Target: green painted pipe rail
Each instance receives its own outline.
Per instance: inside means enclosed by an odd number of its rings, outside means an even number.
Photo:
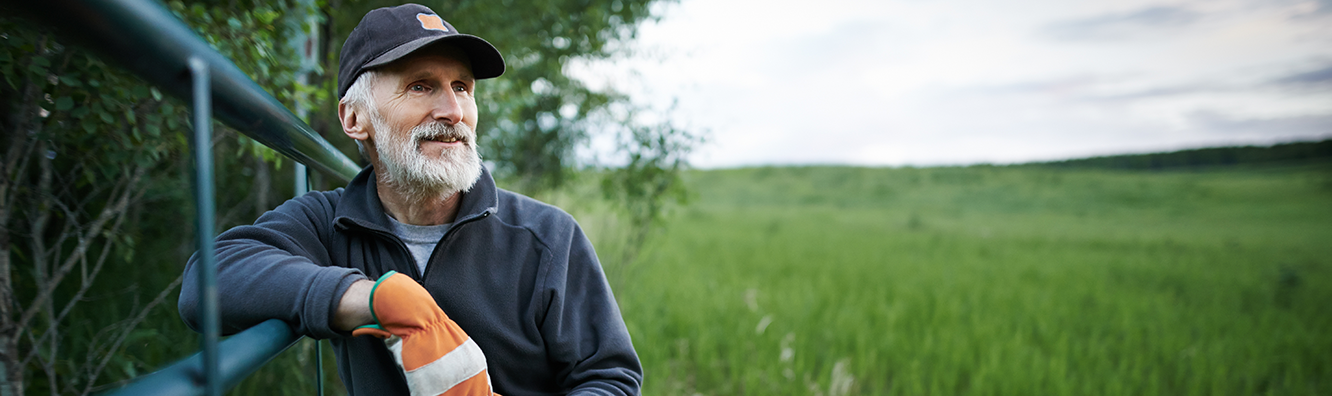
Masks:
[[[234,387],[274,357],[295,343],[299,338],[287,324],[277,319],[271,319],[219,342],[218,349],[223,352],[219,355],[217,380],[220,388],[224,390]],[[127,386],[114,391],[110,395],[205,395],[204,385],[205,381],[203,351],[157,371],[137,378]]]

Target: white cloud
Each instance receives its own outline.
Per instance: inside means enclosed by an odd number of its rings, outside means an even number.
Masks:
[[[766,164],[835,163],[882,165],[1011,162],[1228,144],[1261,143],[1332,136],[1332,86],[1324,76],[1332,65],[1332,11],[1313,1],[1009,1],[958,0],[937,2],[829,0],[812,5],[802,1],[685,0],[663,6],[663,19],[641,27],[635,57],[573,67],[570,71],[595,86],[610,85],[660,109],[678,99],[674,114],[681,125],[710,130],[710,142],[691,159],[702,167]]]

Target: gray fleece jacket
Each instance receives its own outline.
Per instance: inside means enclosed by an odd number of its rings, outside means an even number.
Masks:
[[[435,248],[424,274],[420,273],[404,243],[394,234],[377,195],[372,168],[366,168],[344,189],[311,193],[288,201],[260,217],[253,225],[236,227],[221,234],[216,242],[221,319],[224,334],[234,333],[271,318],[283,319],[300,334],[330,339],[337,356],[340,377],[352,395],[407,395],[406,381],[382,341],[369,336],[355,337],[331,329],[330,321],[341,296],[356,279],[375,279],[391,269],[413,277],[431,293],[440,307],[479,345],[486,355],[495,392],[508,396],[563,394],[638,395],[643,372],[620,313],[591,244],[572,217],[560,209],[496,187],[488,170],[463,198],[454,225]],[[183,319],[197,331],[200,325],[196,259],[190,258],[178,305]]]

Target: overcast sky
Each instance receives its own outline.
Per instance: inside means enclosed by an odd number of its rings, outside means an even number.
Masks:
[[[876,1],[686,0],[660,7],[661,20],[642,25],[633,56],[570,68],[595,88],[608,85],[660,110],[676,106],[672,115],[680,125],[707,131],[708,142],[690,158],[695,166],[707,168],[770,164],[926,165],[1016,162],[1238,144],[1265,144],[1332,137],[1332,0],[1094,1],[1011,0]]]

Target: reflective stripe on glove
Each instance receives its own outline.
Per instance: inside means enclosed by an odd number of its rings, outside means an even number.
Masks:
[[[433,298],[423,287],[408,276],[390,270],[377,281],[370,295],[370,308],[377,325],[361,326],[353,331],[353,336],[370,335],[383,339],[404,373],[412,396],[459,395],[492,395],[484,354],[471,338],[437,306]]]

